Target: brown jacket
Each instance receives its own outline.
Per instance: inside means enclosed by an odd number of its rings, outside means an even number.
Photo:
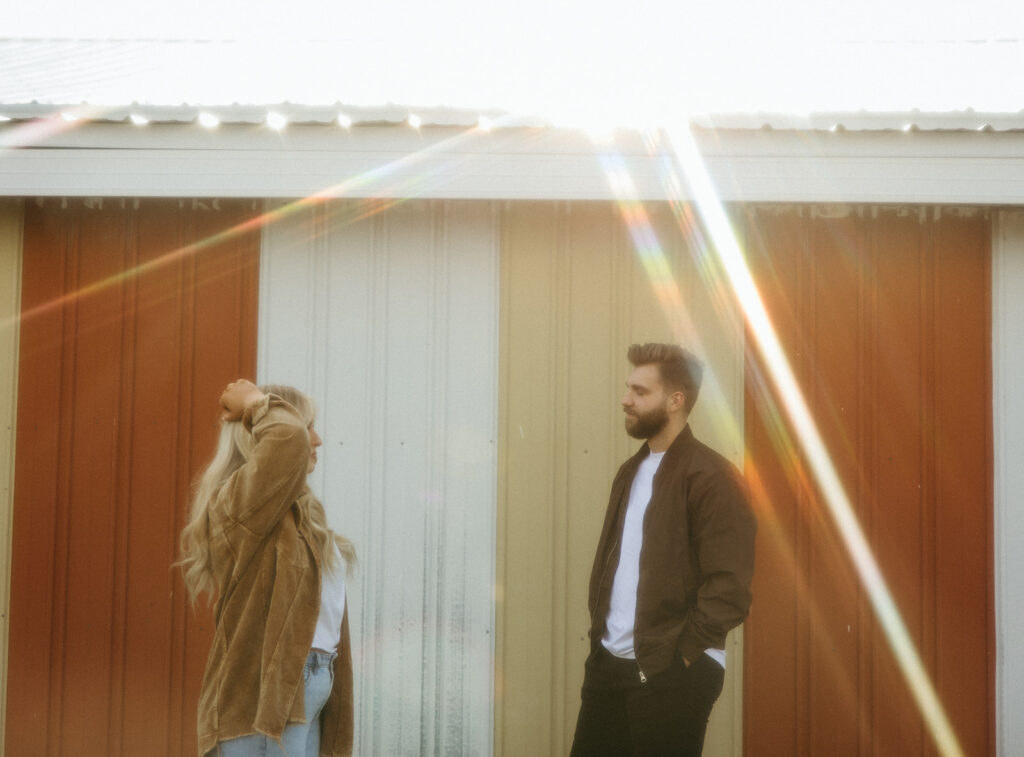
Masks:
[[[310,450],[307,428],[291,406],[273,395],[247,409],[243,420],[254,436],[255,448],[252,458],[239,468],[219,490],[209,512],[211,556],[218,589],[214,637],[201,688],[198,715],[199,755],[204,755],[220,741],[259,732],[279,741],[288,722],[304,722],[303,668],[311,646],[320,604],[320,557],[306,525],[299,520],[297,502],[312,495],[306,484]],[[352,666],[346,612],[335,667],[335,684],[322,716],[321,757],[339,757],[351,755],[353,730]]]
[[[668,669],[677,654],[693,662],[707,648],[723,648],[727,632],[744,620],[750,607],[756,524],[740,474],[725,458],[695,439],[688,424],[669,447],[654,477],[652,495],[644,517],[633,644],[640,669],[647,676]],[[649,450],[646,442],[639,451],[622,465],[613,482],[607,512],[592,571],[589,600],[592,623],[590,633],[593,650],[604,635],[612,584],[618,564],[623,521],[633,477]]]

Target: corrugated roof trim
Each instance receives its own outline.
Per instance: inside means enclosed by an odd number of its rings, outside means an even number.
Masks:
[[[962,111],[930,112],[915,110],[904,112],[873,112],[869,111],[812,113],[807,115],[792,115],[775,113],[755,114],[733,114],[711,115],[694,119],[694,125],[711,129],[740,130],[765,129],[784,131],[901,131],[905,132],[924,131],[986,132],[1024,131],[1024,109],[1015,113],[1001,112],[976,112],[970,108]]]
[[[283,103],[260,105],[202,105],[158,106],[133,103],[125,106],[110,107],[81,104],[43,104],[34,102],[25,104],[0,104],[0,121],[31,121],[53,119],[99,123],[154,124],[196,124],[213,126],[219,124],[267,125],[274,129],[289,125],[395,125],[463,127],[542,127],[551,125],[538,118],[512,116],[496,110],[474,111],[442,107],[416,108],[391,104],[373,107],[337,104],[330,106],[317,106]]]
[[[59,119],[95,123],[121,123],[142,126],[149,124],[262,125],[277,129],[292,125],[337,125],[343,127],[377,125],[424,127],[549,128],[557,125],[540,117],[511,114],[497,110],[473,110],[443,107],[418,108],[392,104],[377,106],[350,106],[339,103],[329,106],[286,103],[267,104],[183,105],[177,106],[133,104],[112,107],[83,104],[47,104],[33,103],[0,103],[0,122]],[[853,131],[956,132],[1024,132],[1024,110],[1014,113],[985,113],[968,110],[942,113],[917,111],[884,113],[867,111],[797,115],[778,113],[744,113],[699,115],[691,118],[691,125],[701,129],[746,131],[757,130],[833,132]]]

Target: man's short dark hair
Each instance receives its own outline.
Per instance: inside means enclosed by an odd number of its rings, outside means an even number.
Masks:
[[[626,356],[634,367],[653,364],[658,366],[662,382],[671,391],[681,391],[684,395],[684,408],[688,415],[697,400],[703,377],[703,363],[691,352],[675,344],[648,343],[630,345]]]

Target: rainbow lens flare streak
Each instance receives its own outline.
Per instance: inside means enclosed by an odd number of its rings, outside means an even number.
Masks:
[[[677,342],[688,344],[700,354],[709,353],[702,343],[701,330],[695,327],[668,258],[659,240],[622,157],[619,152],[603,151],[598,155],[641,264],[649,280],[673,337]],[[715,422],[724,428],[727,438],[742,440],[742,431],[736,417],[727,410],[715,416]],[[715,398],[711,405],[717,408],[726,407],[726,402],[718,382],[705,382],[704,392],[713,394]],[[702,280],[716,296],[722,294],[707,271],[706,260],[701,260],[699,270]],[[725,320],[732,316],[731,310],[719,300],[716,304],[720,319]],[[687,234],[699,233],[697,226],[691,223],[685,229]],[[694,249],[705,249],[706,245],[693,244]]]
[[[651,283],[656,297],[675,338],[680,341],[697,333],[690,321],[677,280],[673,273],[644,206],[640,201],[633,181],[620,154],[603,151],[599,157],[611,188],[617,199],[620,210],[642,266]]]
[[[860,525],[776,334],[691,131],[685,127],[665,131],[668,142],[689,185],[695,203],[754,339],[756,349],[763,360],[807,458],[808,463],[830,513],[848,550],[897,661],[940,752],[948,757],[962,757],[963,751],[941,704]],[[673,176],[666,183],[670,193],[677,193],[671,200],[678,213],[683,200],[678,179]]]

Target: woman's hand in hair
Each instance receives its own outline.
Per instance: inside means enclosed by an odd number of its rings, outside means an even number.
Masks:
[[[225,421],[236,421],[240,420],[246,408],[261,399],[265,396],[256,385],[245,379],[240,379],[227,385],[218,402],[222,408],[221,419]]]

